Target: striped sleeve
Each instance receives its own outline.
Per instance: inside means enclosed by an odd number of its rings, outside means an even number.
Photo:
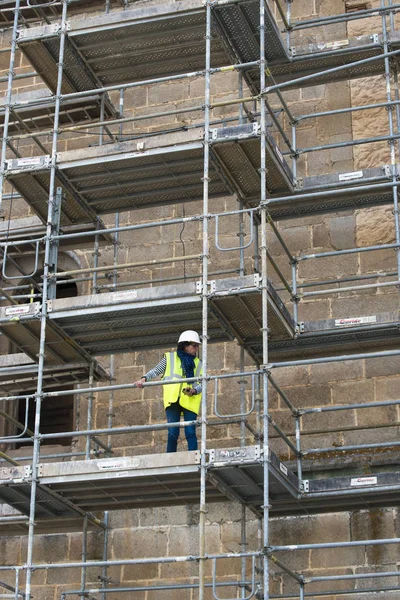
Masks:
[[[151,381],[156,378],[160,376],[164,375],[166,369],[167,363],[165,355],[164,355],[160,362],[152,369],[147,372],[144,376],[145,380],[147,381]]]

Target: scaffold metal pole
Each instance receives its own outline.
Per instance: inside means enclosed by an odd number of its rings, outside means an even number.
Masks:
[[[40,346],[38,362],[38,379],[35,400],[36,404],[35,411],[34,443],[32,461],[32,477],[27,551],[26,572],[26,587],[25,591],[27,600],[31,600],[31,589],[33,570],[33,558],[36,508],[36,496],[39,478],[38,468],[40,457],[40,431],[41,405],[43,389],[43,372],[45,361],[46,335],[48,303],[49,268],[53,229],[54,211],[56,207],[60,208],[62,200],[62,189],[58,188],[56,193],[56,158],[58,138],[58,132],[62,85],[67,13],[68,0],[62,0],[62,10],[58,68],[57,73],[57,84],[54,123],[54,131],[52,141],[52,150],[47,224],[46,231],[46,240],[43,273],[42,302],[40,320]]]
[[[20,3],[21,0],[15,0],[14,13],[14,21],[13,25],[10,56],[9,69],[7,77],[7,89],[5,103],[5,110],[2,137],[0,165],[0,215],[2,211],[4,185],[4,175],[6,163],[6,157],[8,141],[9,127],[13,86],[13,81],[15,74],[14,70],[17,45],[17,34],[19,17]]]
[[[206,459],[207,443],[207,385],[208,363],[208,271],[209,249],[209,181],[210,143],[210,114],[211,84],[211,21],[212,15],[211,8],[211,0],[207,0],[205,4],[206,18],[205,45],[205,76],[204,107],[204,160],[203,177],[202,236],[202,288],[201,292],[202,298],[202,357],[203,363],[202,386],[201,417],[200,468],[199,544],[199,600],[204,600],[205,596],[206,538],[206,483],[207,463]]]

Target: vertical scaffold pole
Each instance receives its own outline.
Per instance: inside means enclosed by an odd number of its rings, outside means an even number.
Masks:
[[[268,319],[267,308],[268,302],[267,279],[267,210],[265,205],[266,197],[266,109],[265,100],[261,95],[260,102],[260,120],[261,128],[260,151],[260,176],[261,188],[260,192],[261,210],[261,268],[262,290],[262,326],[263,360],[264,371],[262,376],[263,380],[263,463],[264,485],[263,508],[263,545],[265,549],[269,544],[269,473],[268,466],[269,450],[268,427],[268,375],[266,368],[268,361]],[[260,89],[265,89],[265,72],[266,68],[265,49],[265,0],[260,0]],[[264,554],[263,563],[263,588],[264,600],[269,600],[269,580],[268,557]]]
[[[54,205],[61,206],[62,196],[62,189],[58,188],[55,195],[56,169],[56,160],[62,86],[64,53],[66,32],[67,0],[62,0],[62,9],[59,54],[57,77],[57,83],[55,99],[54,127],[52,141],[52,149],[50,173],[48,212],[46,234],[42,296],[42,304],[40,322],[40,342],[38,362],[38,381],[36,395],[35,422],[32,467],[32,480],[30,504],[29,525],[26,570],[26,587],[25,594],[26,600],[31,600],[31,584],[33,571],[32,567],[33,561],[33,547],[35,523],[36,495],[38,483],[38,465],[40,457],[40,425],[41,403],[43,388],[43,372],[44,368],[46,335],[49,265],[52,233],[53,213]]]
[[[396,243],[400,245],[400,230],[399,209],[398,190],[397,185],[393,185],[392,191],[394,208],[393,207]],[[387,56],[384,60],[385,68],[386,92],[387,101],[391,103],[391,75],[389,58]],[[396,184],[396,175],[395,171],[396,167],[395,139],[391,139],[389,143],[390,145],[390,159],[392,170],[392,175],[393,183]],[[385,11],[382,11],[383,48],[385,54],[388,52],[388,36]],[[392,105],[388,107],[389,135],[394,136],[393,107]],[[396,248],[398,279],[400,279],[400,247]],[[386,4],[385,0],[381,0],[381,8],[386,8]]]
[[[109,533],[109,514],[107,510],[104,514],[104,518],[103,521],[105,525],[104,533],[103,548],[103,560],[104,562],[108,560]],[[105,565],[102,570],[102,588],[105,589],[107,588],[107,566]],[[107,600],[107,593],[103,591],[102,596],[102,600]]]
[[[87,429],[88,431],[92,429],[93,415],[93,404],[94,394],[91,390],[87,397]],[[92,391],[94,383],[94,361],[91,361],[89,371],[89,387]],[[91,442],[91,437],[89,433],[86,438],[86,443],[85,456],[86,460],[90,460]]]
[[[4,176],[7,146],[8,140],[9,120],[10,118],[13,83],[15,59],[17,44],[17,35],[20,5],[20,0],[16,0],[15,2],[13,28],[12,32],[11,49],[8,75],[7,90],[5,101],[5,108],[2,138],[2,142],[0,162],[0,215],[2,211],[3,196]]]
[[[209,197],[209,170],[210,138],[210,89],[211,67],[211,1],[207,0],[205,5],[206,11],[206,25],[205,46],[206,50],[204,119],[204,157],[203,180],[203,230],[202,273],[202,352],[203,368],[201,414],[201,440],[200,495],[199,534],[199,600],[204,600],[205,592],[205,535],[206,529],[205,525],[206,517],[206,454],[207,430],[206,426],[207,412],[207,379],[208,357],[208,266],[209,244],[209,209],[208,205]]]
[[[88,518],[86,514],[83,518],[82,546],[82,563],[87,562],[88,532]],[[85,593],[86,581],[87,568],[84,566],[82,566],[81,571],[81,593],[80,598],[83,600],[87,597]]]
[[[40,426],[41,404],[43,389],[43,374],[45,355],[45,345],[46,333],[47,311],[48,307],[47,303],[48,293],[49,270],[51,251],[51,240],[53,233],[53,224],[54,222],[53,211],[56,206],[60,207],[62,199],[62,189],[58,187],[56,196],[49,200],[44,262],[42,296],[42,304],[40,321],[40,342],[38,358],[38,378],[37,389],[35,397],[35,419],[33,449],[32,464],[32,479],[30,503],[29,524],[27,549],[26,574],[26,585],[25,596],[26,600],[31,600],[31,583],[33,571],[32,567],[33,561],[33,548],[35,524],[36,500],[36,493],[38,484],[40,452]]]

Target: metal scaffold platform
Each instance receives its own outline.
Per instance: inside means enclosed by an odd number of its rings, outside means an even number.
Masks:
[[[2,316],[6,321],[1,328],[2,333],[33,361],[37,362],[38,358],[40,341],[40,302],[34,302],[29,304],[17,304],[12,306],[4,307],[0,309]],[[91,359],[87,352],[65,333],[55,322],[48,323],[47,342],[45,352],[46,360],[46,364],[51,366],[86,362],[90,362]]]
[[[356,171],[329,174],[300,178],[297,182],[294,193],[285,197],[277,197],[277,193],[272,195],[268,202],[268,210],[272,218],[277,221],[301,217],[305,217],[315,214],[389,204],[393,203],[393,179],[398,180],[399,172],[399,166],[384,165],[381,167],[367,168]]]
[[[35,239],[43,239],[46,232],[45,226],[40,218],[35,216],[0,222],[0,243],[8,243],[9,255],[14,255],[14,258],[22,258],[24,253],[24,249],[21,249],[20,241],[25,241],[32,240],[32,245],[25,244],[25,250],[30,246],[34,250],[36,245]],[[75,225],[66,225],[61,228],[60,232],[59,245],[64,251],[70,246],[72,250],[76,248],[76,243],[75,238],[66,237],[64,240],[64,235],[75,234],[79,233],[79,241],[80,247],[88,246],[93,247],[93,235],[89,232],[98,231],[98,237],[100,242],[105,243],[111,243],[112,239],[110,235],[104,231],[105,226],[101,218],[97,217],[96,222],[83,223],[79,223]],[[81,235],[86,233],[89,235]]]
[[[153,507],[189,505],[198,503],[200,487],[199,453],[191,451],[172,454],[159,454],[39,464],[38,518],[42,528],[49,528],[54,517],[58,517],[65,527],[76,527],[76,513],[83,510],[93,514],[103,510],[123,510]],[[327,478],[322,475],[318,478],[301,480],[270,450],[268,462],[270,485],[271,515],[276,516],[300,515],[311,512],[347,511],[359,505],[361,496],[363,507],[396,505],[400,484],[400,469],[394,464],[391,470],[375,470],[368,476],[357,473]],[[260,446],[211,450],[207,468],[207,496],[211,502],[237,500],[257,514],[262,514],[264,476]],[[29,489],[32,472],[29,466],[0,467],[0,502],[5,502],[23,514],[29,514]]]
[[[201,328],[202,316],[202,299],[197,283],[193,282],[164,286],[56,300],[51,301],[49,308],[49,334],[48,349],[67,360],[76,360],[76,347],[92,355],[107,354],[113,352],[126,352],[175,346],[177,334],[183,327],[196,330]],[[213,281],[213,291],[209,300],[209,333],[211,342],[227,341],[236,337],[247,348],[247,341],[259,336],[262,308],[259,276],[246,276]],[[36,318],[41,305],[37,302],[16,307],[0,308],[0,330],[29,356],[36,356],[38,349],[38,335],[40,323]],[[294,336],[294,325],[291,317],[270,284],[268,290],[268,311],[271,336],[278,338]],[[18,311],[27,321],[16,322],[13,318]]]
[[[201,0],[186,0],[178,2],[156,5],[137,3],[135,7],[105,15],[89,17],[83,21],[78,16],[69,18],[64,61],[64,76],[63,93],[76,92],[119,83],[152,79],[203,70],[205,49],[204,29],[206,16]],[[270,8],[266,7],[266,56],[269,68],[276,82],[288,81],[296,77],[318,73],[324,70],[382,55],[382,37],[378,35],[366,35],[351,39],[293,47],[290,56]],[[218,67],[232,63],[246,63],[257,62],[260,56],[259,25],[259,3],[246,1],[216,4],[213,8],[214,20],[212,46],[213,66]],[[20,29],[18,43],[21,50],[51,90],[55,90],[57,78],[57,61],[60,33],[58,24]],[[321,83],[384,73],[384,59],[356,65],[318,79]],[[250,88],[255,92],[260,89],[258,69],[254,65],[246,76]],[[399,46],[399,37],[393,34],[390,43],[392,50]]]
[[[11,99],[12,112],[10,121],[8,125],[8,131],[10,135],[22,132],[29,132],[33,135],[45,128],[51,128],[54,124],[54,97],[48,89],[41,89],[30,92],[26,92],[14,95]],[[83,98],[73,98],[62,102],[59,116],[60,126],[72,125],[91,121],[102,118],[104,110],[104,118],[116,118],[118,114],[107,95],[93,94],[92,96]],[[0,130],[4,127],[5,108],[6,98],[0,98]]]
[[[37,387],[38,370],[38,366],[36,362],[28,358],[26,354],[18,353],[4,356],[0,356],[0,395],[17,395],[24,392],[30,392]],[[79,363],[69,362],[62,364],[46,365],[44,369],[43,376],[44,389],[56,389],[66,385],[72,387],[79,383],[87,382],[89,377],[90,366],[86,360]],[[96,362],[94,364],[94,376],[97,381],[103,381],[109,379],[107,372]]]
[[[50,0],[47,2],[38,1],[38,2],[27,0],[20,0],[20,7],[23,17],[22,18],[23,23],[36,22],[39,20],[57,17],[59,17],[61,12],[61,3],[54,0]],[[0,0],[0,21],[1,25],[9,27],[13,25],[14,17],[15,0]],[[73,0],[73,7],[82,8],[82,7],[86,8],[98,6],[98,0]]]
[[[64,189],[61,224],[85,222],[94,218],[98,214],[183,202],[200,200],[202,196],[203,152],[203,130],[192,129],[187,132],[174,132],[127,142],[58,153],[57,158],[56,182]],[[257,124],[213,129],[212,155],[209,188],[210,198],[226,197],[234,190],[243,201],[250,202],[259,197],[260,181],[258,170],[260,166],[259,150],[260,144],[259,128]],[[7,162],[7,178],[31,207],[44,221],[47,217],[47,205],[50,177],[49,156],[27,159],[14,159]],[[293,188],[291,172],[272,136],[268,135],[267,155],[268,185],[270,192],[289,193]]]
[[[198,284],[193,282],[120,292],[114,292],[49,301],[48,345],[49,359],[54,365],[54,358],[77,361],[80,352],[95,356],[115,352],[141,351],[174,346],[177,335],[182,327],[197,330],[202,326],[202,298]],[[397,349],[400,339],[400,310],[364,317],[301,322],[301,332],[297,333],[293,319],[270,283],[268,289],[268,318],[270,334],[270,358],[275,361],[321,356],[330,356],[337,353],[357,353],[378,349]],[[236,339],[257,363],[262,363],[261,315],[262,311],[261,279],[258,275],[212,280],[208,299],[209,309],[208,322],[210,343],[221,342]],[[0,331],[29,356],[36,357],[39,345],[39,324],[40,302],[0,308]]]
[[[270,349],[271,356],[277,361],[307,358],[314,356],[334,356],[338,354],[347,354],[369,352],[368,351],[398,349],[400,342],[400,308],[396,311],[363,317],[307,321],[301,324],[301,333],[292,339],[280,340],[271,340]],[[256,348],[252,347],[253,353],[257,352]]]
[[[187,132],[172,132],[115,144],[58,153],[56,178],[64,193],[61,225],[95,222],[97,215],[119,211],[199,200],[202,196],[203,130],[193,129]],[[392,203],[393,177],[398,178],[398,165],[394,168],[388,165],[351,172],[305,177],[296,182],[287,163],[272,136],[267,133],[267,184],[270,197],[267,208],[274,219],[294,218],[316,213]],[[260,133],[258,123],[242,125],[212,129],[209,195],[211,199],[234,194],[248,207],[258,206],[260,190]],[[45,223],[47,216],[47,204],[50,176],[50,156],[39,156],[30,158],[10,159],[7,163],[6,178]]]

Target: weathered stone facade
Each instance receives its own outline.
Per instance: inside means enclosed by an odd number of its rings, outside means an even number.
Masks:
[[[277,370],[276,378],[282,389],[298,408],[400,399],[399,357],[303,366]],[[198,507],[181,506],[110,512],[109,559],[191,555],[198,552]],[[367,209],[363,208],[284,221],[277,224],[290,250],[297,256],[395,242],[392,206]],[[271,544],[296,544],[399,537],[398,508],[368,509],[362,504],[354,511],[271,520]],[[120,215],[120,225],[160,221],[160,226],[140,232],[123,232],[118,241],[119,264],[202,253],[201,222],[163,227],[161,220],[202,213],[200,203],[188,202],[179,205],[137,210]],[[205,83],[202,77],[127,90],[124,99],[124,116],[140,116],[195,107],[194,111],[135,121],[124,126],[125,135],[147,133],[202,123]],[[330,446],[337,453],[344,444],[394,441],[400,422],[398,405],[359,410],[314,414],[303,419],[303,449]],[[290,568],[307,574],[355,574],[370,571],[395,571],[400,561],[398,545],[284,553],[278,557]],[[386,101],[384,76],[375,77],[288,90],[284,96],[295,116]],[[299,149],[388,134],[388,111],[381,108],[301,120],[297,128],[297,145]],[[299,302],[300,320],[356,317],[399,310],[399,291],[394,286],[311,297]],[[396,251],[387,250],[299,262],[300,282],[332,281],[331,287],[346,286],[335,282],[338,278],[372,275],[396,270]],[[390,163],[390,150],[386,142],[301,153],[297,162],[299,177],[358,170]],[[110,586],[131,586],[147,588],[131,597],[154,600],[162,594],[149,588],[159,583],[177,584],[197,581],[198,563],[109,567]],[[155,387],[142,390],[121,390],[114,393],[113,426],[159,423],[164,421],[161,388]],[[206,553],[239,552],[241,507],[231,503],[208,505]],[[118,271],[118,282],[138,281],[142,287],[185,276],[200,277],[200,259]],[[82,536],[78,533],[55,533],[35,538],[34,560],[45,563],[81,560]],[[294,35],[294,44],[335,40],[380,31],[380,17],[303,30]],[[81,587],[81,570],[74,568],[34,572],[33,596],[42,600],[57,600],[63,592]],[[166,432],[113,435],[114,457],[164,452]],[[133,382],[161,359],[162,350],[115,355],[115,383]],[[209,346],[210,375],[240,371],[240,350],[235,342]],[[293,19],[341,14],[349,3],[341,0],[295,0],[291,6]],[[26,537],[1,538],[0,553],[4,565],[20,565],[26,562]],[[238,74],[227,72],[212,77],[212,103],[237,97]],[[208,429],[209,447],[233,447],[240,443],[238,424]],[[238,381],[225,380],[219,387],[218,401],[221,412],[234,414],[239,408]],[[210,271],[227,270],[238,270],[238,252],[223,255],[215,247],[215,230],[211,230]],[[93,249],[87,245],[61,255],[60,267],[64,269],[93,266]],[[270,411],[273,418],[285,431],[294,434],[294,421],[279,396],[271,390]],[[291,578],[271,563],[271,594],[298,594],[298,589]],[[71,133],[61,135],[58,151],[78,149],[99,142],[92,129],[89,134]],[[109,392],[96,394],[93,427],[106,427],[109,419]],[[34,216],[22,199],[4,201],[4,218],[20,219]],[[220,231],[224,246],[237,245],[238,220],[230,217],[222,220]],[[221,582],[240,577],[240,564],[234,559],[218,562],[218,578]],[[88,560],[103,559],[103,538],[99,532],[88,533]],[[269,237],[269,248],[283,272],[290,277],[290,264],[272,232]],[[87,399],[83,394],[75,403],[74,423],[79,430],[86,427]],[[256,520],[249,511],[247,526],[248,551],[260,547]],[[237,201],[232,196],[212,201],[210,209],[213,213],[238,209]],[[15,80],[15,94],[43,88],[39,78]],[[176,590],[162,592],[166,600],[196,599],[198,590]],[[212,120],[226,119],[237,114],[236,106],[224,106],[212,110]],[[114,245],[101,245],[99,265],[113,265]],[[354,580],[321,583],[319,590],[350,589],[356,585]],[[272,433],[271,447],[283,459],[292,459],[282,441]],[[37,149],[28,141],[21,141],[18,148],[23,156],[37,155]],[[88,568],[87,583],[97,587],[102,569]],[[15,74],[30,72],[31,67],[18,52]],[[246,273],[253,273],[254,258],[250,248],[245,255]],[[0,54],[0,77],[8,71],[8,53]],[[79,285],[78,294],[92,293],[90,280]],[[72,447],[75,452],[84,449],[84,438],[75,439]],[[0,33],[3,49],[10,43],[10,31]],[[122,600],[132,595],[108,593],[107,600]],[[394,577],[374,582],[378,587],[393,584]],[[29,256],[22,263],[28,273],[34,257]],[[5,572],[0,579],[13,585],[15,579]],[[114,226],[114,215],[103,217],[106,225]],[[41,141],[51,151],[51,135]],[[370,586],[370,580],[358,580],[357,586]],[[207,581],[211,580],[211,564],[206,564]],[[8,352],[8,342],[0,341],[3,353]],[[361,589],[353,598],[359,600],[366,598]],[[112,279],[99,279],[99,287],[110,283]],[[88,10],[96,11],[100,3],[92,2]],[[212,397],[209,398],[209,416],[213,415]],[[400,599],[399,592],[389,594],[392,600]],[[277,276],[270,270],[271,280],[278,284]],[[101,358],[101,363],[108,369],[109,359]],[[0,91],[5,94],[7,84],[2,81]],[[284,125],[287,132],[291,131],[285,115]],[[118,93],[110,95],[118,106]],[[245,367],[254,365],[246,356]],[[333,594],[326,598],[335,600],[341,596]],[[367,1],[368,7],[380,4]],[[181,437],[181,451],[186,447]]]

